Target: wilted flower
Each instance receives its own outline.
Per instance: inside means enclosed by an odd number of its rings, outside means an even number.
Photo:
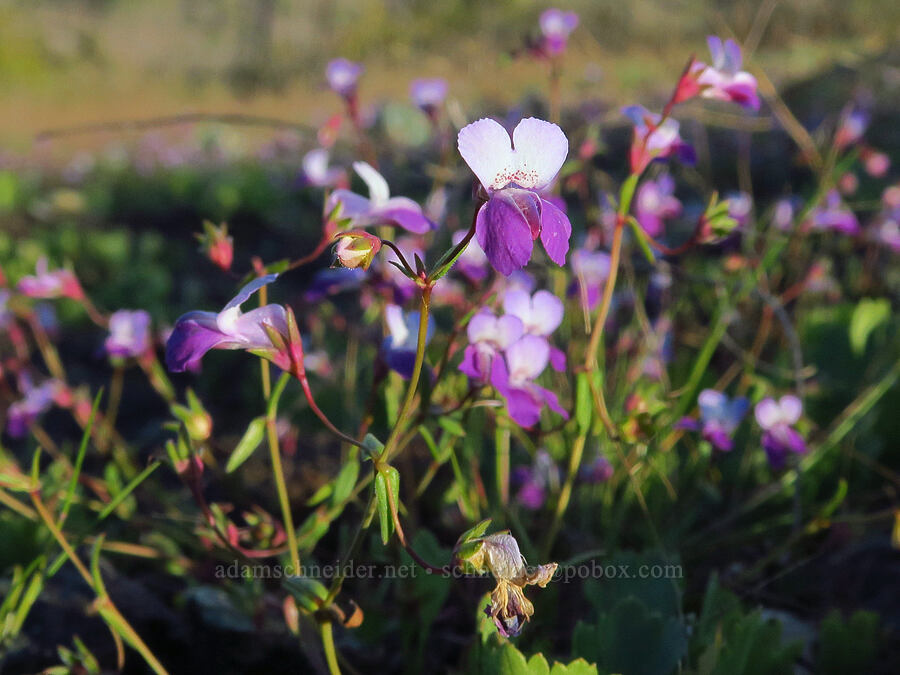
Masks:
[[[417,311],[404,314],[402,308],[392,304],[385,307],[385,318],[389,334],[384,340],[382,346],[382,351],[389,367],[397,372],[405,379],[410,379],[413,373],[418,343],[418,328],[421,314]],[[430,316],[426,335],[426,346],[430,341],[433,331],[433,322]]]
[[[455,565],[466,571],[479,574],[492,573],[497,585],[491,595],[491,601],[485,612],[494,622],[502,637],[515,637],[534,614],[534,607],[524,594],[524,586],[537,585],[542,588],[550,582],[558,567],[558,563],[550,563],[533,568],[527,566],[515,538],[507,531],[482,537],[461,539],[454,552]]]
[[[747,108],[759,110],[760,102],[757,93],[757,80],[750,74],[741,70],[742,58],[740,47],[730,38],[724,42],[718,36],[708,36],[707,41],[713,61],[711,66],[701,63],[694,64],[694,74],[702,97],[734,102]]]
[[[802,403],[798,397],[791,395],[785,395],[777,402],[771,397],[763,399],[756,405],[755,416],[758,423],[763,430],[762,445],[766,452],[770,464],[773,468],[778,469],[784,466],[786,458],[788,452],[803,454],[807,449],[804,439],[793,427],[799,420],[802,412]]]
[[[857,234],[860,230],[859,222],[853,212],[843,204],[839,192],[832,189],[826,196],[824,204],[814,209],[809,215],[808,223],[813,229],[826,230],[833,230],[850,235]]]
[[[336,93],[345,98],[349,98],[355,96],[358,80],[364,69],[362,65],[348,60],[344,58],[338,58],[329,62],[326,69],[326,77],[329,87]]]
[[[491,375],[493,360],[504,350],[521,338],[524,333],[523,321],[514,316],[497,317],[488,311],[483,310],[472,317],[467,326],[467,332],[469,343],[465,350],[462,362],[459,367],[461,371],[473,379],[482,383],[486,382]]]
[[[420,206],[411,199],[404,197],[391,197],[387,182],[379,172],[366,162],[358,161],[353,164],[354,169],[367,185],[369,192],[369,199],[346,189],[338,189],[331,193],[326,204],[326,211],[331,212],[339,203],[342,207],[341,218],[351,218],[354,227],[363,227],[373,225],[395,225],[414,233],[422,234],[437,227],[425,217]]]
[[[139,357],[147,352],[150,346],[150,316],[145,310],[120,310],[113,313],[109,318],[109,335],[106,339],[104,344],[106,351],[110,356],[119,357]]]
[[[539,46],[541,52],[548,56],[553,57],[558,55],[565,51],[569,35],[578,26],[579,18],[576,13],[563,11],[556,8],[549,8],[542,13],[539,20],[540,29],[542,34],[542,39]]]
[[[64,393],[65,386],[59,381],[55,379],[48,380],[38,386],[33,386],[30,379],[24,374],[19,383],[23,398],[11,404],[7,412],[7,433],[14,438],[22,438],[34,422],[40,415],[50,409],[58,397]]]
[[[534,381],[545,369],[550,361],[551,347],[545,338],[533,335],[525,335],[505,350],[503,358],[494,358],[492,362],[491,383],[506,400],[508,412],[511,419],[521,426],[530,427],[539,422],[541,409],[546,405],[567,420],[569,415],[560,405],[555,393],[538,385]]]
[[[84,293],[76,276],[69,270],[61,268],[49,272],[47,258],[42,256],[37,262],[35,275],[23,277],[17,285],[17,290],[28,297],[46,299],[65,297],[76,300],[84,299]]]
[[[278,274],[270,274],[256,279],[245,285],[231,301],[218,313],[202,311],[191,311],[178,318],[166,346],[166,364],[169,370],[177,372],[196,368],[204,354],[211,349],[240,349],[251,350],[275,348],[264,325],[268,326],[283,335],[288,335],[287,314],[283,306],[269,304],[242,314],[240,306],[262,287],[276,280]]]
[[[382,240],[378,237],[363,231],[358,230],[338,234],[339,240],[335,248],[335,261],[345,268],[361,268],[366,271],[382,246]]]
[[[446,97],[448,89],[447,81],[442,78],[423,78],[413,80],[410,85],[410,96],[414,104],[434,120],[438,110],[443,103]]]
[[[635,199],[635,212],[636,218],[644,231],[651,237],[655,238],[664,233],[664,219],[675,217],[681,213],[682,204],[674,195],[675,183],[673,178],[668,174],[664,174],[655,180],[647,180],[642,183],[637,192]]]
[[[721,451],[730,451],[733,447],[732,435],[749,408],[749,401],[743,397],[736,398],[732,400],[722,393],[711,389],[706,389],[701,392],[698,398],[698,405],[700,409],[700,423],[688,417],[680,421],[678,427],[696,430],[701,430],[703,438]]]
[[[633,105],[622,109],[623,114],[635,124],[630,155],[631,172],[640,175],[652,161],[662,159],[675,155],[684,163],[693,164],[696,158],[692,147],[681,139],[679,132],[680,125],[675,119],[667,118],[663,121],[661,116],[650,112],[640,105]]]
[[[558,265],[564,265],[572,229],[567,215],[538,193],[553,181],[568,154],[568,139],[557,125],[533,118],[522,119],[516,127],[511,139],[506,130],[494,120],[485,118],[468,125],[459,132],[458,145],[460,153],[489,195],[489,200],[480,207],[476,221],[476,237],[488,259],[497,271],[507,276],[527,263],[531,256],[534,242],[539,236],[550,259]]]
[[[346,172],[340,167],[328,167],[329,159],[329,151],[324,148],[316,148],[303,155],[302,164],[303,178],[307,184],[320,188],[342,186],[346,184]]]

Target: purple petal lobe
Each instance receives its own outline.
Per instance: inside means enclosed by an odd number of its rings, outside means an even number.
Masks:
[[[569,249],[569,239],[571,235],[571,224],[566,214],[548,200],[542,200],[541,227],[541,240],[548,255],[553,262],[561,266],[565,264],[566,256]]]
[[[529,225],[521,212],[511,200],[493,197],[479,211],[476,222],[476,237],[486,256],[497,271],[504,275],[508,276],[525,265],[531,257],[533,242]]]
[[[179,318],[167,342],[165,359],[167,368],[173,372],[182,372],[187,369],[195,369],[203,355],[211,349],[223,343],[227,342],[229,338],[218,330],[216,322],[216,314],[209,312],[190,312]]]

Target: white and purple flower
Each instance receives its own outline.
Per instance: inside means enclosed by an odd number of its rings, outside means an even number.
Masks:
[[[359,78],[362,74],[364,69],[362,65],[348,60],[344,58],[338,58],[329,62],[326,68],[326,79],[330,88],[336,93],[345,98],[350,98],[355,96]]]
[[[566,419],[570,416],[561,406],[555,393],[538,385],[534,381],[546,368],[550,361],[551,348],[547,340],[542,337],[526,334],[506,349],[503,358],[494,358],[492,362],[491,383],[506,400],[508,412],[511,419],[521,426],[530,427],[538,423],[542,408],[546,406]]]
[[[347,183],[346,172],[341,167],[329,167],[329,151],[324,148],[315,148],[304,155],[302,162],[303,179],[307,185],[322,188],[343,186]]]
[[[523,322],[515,316],[496,317],[489,310],[482,310],[471,318],[467,327],[469,343],[464,352],[463,360],[459,367],[461,371],[477,382],[485,384],[491,376],[493,361],[505,350],[521,338],[525,332]]]
[[[7,412],[7,433],[14,438],[22,438],[39,416],[51,408],[56,400],[63,392],[65,388],[61,382],[55,379],[48,380],[38,386],[33,386],[30,379],[24,375],[20,379],[19,383],[23,398],[11,404]]]
[[[511,136],[497,121],[486,118],[467,125],[458,134],[458,146],[460,153],[489,195],[488,201],[481,206],[476,218],[476,237],[488,259],[497,271],[507,276],[524,266],[531,258],[534,240],[540,238],[550,259],[560,266],[564,265],[571,234],[571,225],[566,214],[550,201],[541,197],[540,191],[550,185],[562,166],[568,153],[568,139],[557,125],[533,118],[522,119]]]
[[[741,70],[742,56],[740,48],[733,40],[729,39],[724,42],[718,36],[708,36],[707,41],[712,58],[712,65],[698,63],[694,65],[694,71],[700,90],[701,97],[733,102],[750,109],[759,110],[760,102],[757,93],[757,81],[750,73]]]
[[[784,467],[789,452],[800,454],[806,453],[807,447],[804,439],[793,427],[800,419],[802,412],[802,403],[798,397],[791,395],[786,395],[777,401],[770,397],[761,400],[755,407],[755,417],[759,425],[764,431],[762,438],[762,444],[772,468],[779,469]]]
[[[599,304],[605,284],[610,272],[611,263],[609,254],[604,251],[592,251],[584,249],[579,249],[573,253],[571,260],[571,266],[576,280],[573,283],[589,309],[593,309]]]
[[[270,274],[254,280],[244,286],[232,300],[219,312],[194,311],[186,313],[177,320],[166,345],[166,364],[169,370],[175,372],[197,369],[202,357],[211,349],[271,350],[275,348],[264,326],[268,326],[283,335],[289,335],[287,313],[284,307],[279,305],[266,305],[243,314],[239,307],[262,287],[276,280],[278,274]]]
[[[120,310],[113,313],[109,318],[109,335],[106,339],[104,345],[107,354],[114,357],[139,357],[146,353],[150,347],[150,315],[144,310]]]
[[[410,85],[410,96],[414,104],[433,119],[446,98],[448,90],[448,82],[442,78],[420,78],[412,81]]]
[[[386,362],[390,368],[400,374],[403,379],[410,379],[413,374],[418,343],[418,328],[421,314],[417,311],[404,314],[401,306],[390,304],[385,309],[385,317],[389,334],[382,343],[382,352]],[[433,321],[430,316],[426,334],[426,345],[430,342],[434,326]]]
[[[428,232],[437,226],[424,215],[420,205],[407,197],[391,197],[387,182],[379,172],[366,162],[358,161],[353,164],[354,169],[367,185],[369,192],[368,198],[345,189],[338,189],[331,193],[326,204],[326,211],[331,212],[339,203],[342,208],[340,214],[342,218],[350,218],[354,227],[364,227],[374,225],[395,225],[414,233],[421,234]]]
[[[84,293],[76,276],[69,270],[62,268],[51,271],[48,268],[48,260],[43,256],[37,262],[35,275],[21,278],[17,286],[17,290],[24,295],[31,298],[50,299],[64,297],[76,300],[84,299]]]
[[[808,224],[812,229],[821,230],[831,230],[850,235],[854,235],[860,233],[860,225],[858,220],[851,210],[844,205],[838,191],[833,189],[827,195],[823,204],[812,211],[809,215]]]

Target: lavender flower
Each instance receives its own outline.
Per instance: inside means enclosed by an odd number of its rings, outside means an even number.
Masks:
[[[288,335],[287,316],[285,308],[279,305],[266,305],[243,314],[239,307],[262,287],[276,280],[278,274],[270,274],[254,280],[243,287],[233,299],[218,313],[202,311],[194,311],[184,314],[177,320],[166,345],[166,364],[169,370],[176,372],[197,368],[202,357],[211,349],[272,350],[274,346],[265,329],[264,323],[283,335]]]
[[[110,356],[119,357],[139,357],[146,353],[150,346],[150,316],[145,310],[119,310],[111,315],[109,319],[109,335],[106,339],[104,344],[106,351]]]
[[[664,233],[664,219],[678,216],[682,210],[682,204],[674,195],[675,181],[669,174],[664,174],[655,180],[647,180],[643,182],[637,192],[635,199],[635,210],[636,218],[644,231],[651,237],[655,238]]]
[[[772,468],[779,469],[784,467],[788,452],[803,454],[807,449],[804,439],[793,427],[799,420],[802,413],[802,403],[798,397],[791,395],[785,395],[777,402],[772,398],[765,398],[757,404],[754,412],[757,422],[764,431],[762,439],[762,444]]]
[[[853,212],[843,204],[838,190],[830,190],[826,197],[824,204],[814,209],[810,214],[808,222],[813,229],[824,230],[832,230],[851,235],[859,234],[860,228],[859,222]]]
[[[506,313],[521,320],[526,334],[546,337],[553,333],[562,321],[564,313],[563,302],[551,293],[545,290],[538,291],[532,297],[526,290],[514,289],[506,292],[503,297],[503,306]],[[550,351],[550,362],[553,368],[558,372],[564,371],[566,366],[566,357],[564,352],[551,346]]]
[[[561,267],[565,262],[571,229],[568,217],[554,204],[540,196],[539,191],[552,182],[566,158],[568,151],[568,139],[557,125],[533,118],[521,120],[513,132],[512,139],[503,127],[494,120],[485,118],[468,125],[459,132],[458,145],[460,153],[490,196],[478,211],[476,223],[476,238],[496,271],[506,276],[525,265],[531,257],[534,242],[539,236],[550,259]]]
[[[326,211],[330,212],[340,203],[342,207],[341,217],[351,218],[354,228],[380,224],[395,225],[414,233],[422,234],[436,228],[434,224],[425,217],[420,206],[411,199],[404,197],[390,197],[389,187],[383,176],[366,162],[357,161],[353,165],[354,169],[367,185],[369,192],[369,199],[346,189],[338,189],[331,193],[326,204]]]
[[[582,467],[579,472],[579,477],[582,481],[593,484],[599,484],[607,481],[614,475],[614,469],[612,465],[606,457],[599,455],[591,463]]]
[[[605,284],[610,272],[610,255],[603,251],[592,251],[580,249],[573,253],[571,264],[576,281],[572,284],[578,283],[578,289],[588,308],[593,309],[599,304]]]
[[[539,421],[541,409],[546,405],[567,420],[569,414],[560,406],[556,394],[538,385],[534,381],[545,369],[550,360],[550,346],[546,339],[533,335],[525,335],[505,350],[504,358],[494,358],[492,362],[491,383],[506,400],[508,412],[511,419],[521,426],[528,427],[535,425]]]
[[[39,416],[51,408],[54,402],[64,389],[64,385],[56,379],[48,380],[36,387],[32,385],[30,378],[23,375],[20,379],[20,389],[23,394],[23,398],[12,403],[9,407],[7,414],[7,433],[14,438],[22,438]]]
[[[557,56],[565,51],[569,35],[578,26],[579,18],[575,12],[566,12],[556,8],[549,8],[541,14],[539,21],[542,38],[540,45],[541,52],[549,56]]]
[[[679,131],[680,125],[675,119],[668,118],[663,121],[660,115],[651,113],[639,105],[633,105],[622,109],[623,114],[633,122],[634,126],[633,142],[630,151],[630,161],[632,173],[641,174],[652,161],[663,159],[674,155],[687,164],[693,164],[696,158],[693,148],[681,139]]]
[[[326,69],[326,77],[329,87],[336,93],[345,98],[349,98],[355,96],[358,80],[364,69],[362,65],[348,60],[344,58],[338,58],[329,62]]]
[[[475,283],[483,282],[487,277],[489,272],[488,267],[488,259],[479,245],[475,242],[470,242],[459,257],[455,265],[454,269],[460,273],[469,280]],[[460,230],[452,234],[452,243],[455,247],[463,240],[467,232]]]
[[[346,172],[341,168],[328,166],[329,158],[329,151],[324,148],[317,148],[308,152],[302,159],[303,178],[308,185],[323,188],[346,184]]]
[[[733,446],[732,435],[749,409],[749,401],[743,397],[736,398],[732,400],[722,393],[711,389],[706,389],[701,392],[698,398],[698,405],[700,409],[700,423],[690,418],[686,418],[679,423],[678,427],[696,430],[702,430],[702,437],[718,449],[726,452],[732,450]]]
[[[442,78],[423,78],[413,80],[410,85],[410,96],[414,104],[430,117],[434,119],[438,110],[443,103],[446,97],[448,89],[447,81]]]
[[[756,110],[761,106],[757,93],[757,80],[746,71],[741,71],[742,57],[740,48],[731,38],[723,42],[718,36],[708,36],[707,41],[713,61],[711,66],[701,63],[694,64],[695,72],[702,97],[734,102],[744,107]]]
[[[546,500],[548,488],[559,485],[559,470],[546,450],[540,450],[536,453],[532,467],[517,467],[513,473],[513,482],[519,486],[516,495],[516,501],[529,510],[538,510],[543,506]]]
[[[418,343],[418,326],[421,314],[417,311],[404,314],[401,307],[397,305],[388,305],[385,310],[385,318],[388,328],[389,334],[382,343],[382,352],[389,367],[397,372],[405,379],[410,379],[413,373]],[[430,316],[426,336],[426,345],[430,342],[434,325]]]
[[[461,371],[477,382],[486,383],[491,376],[493,361],[499,354],[521,338],[525,331],[523,322],[515,316],[496,317],[486,309],[472,316],[467,327],[469,344],[464,352],[463,360],[459,367]]]

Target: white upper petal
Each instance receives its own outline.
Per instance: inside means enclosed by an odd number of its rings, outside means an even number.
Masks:
[[[518,160],[517,167],[519,174],[526,177],[520,180],[513,179],[520,187],[539,189],[549,185],[556,176],[568,155],[568,140],[560,128],[555,124],[534,118],[528,118],[521,120],[513,133],[514,154]]]
[[[512,144],[509,134],[499,123],[492,119],[484,118],[465,126],[458,134],[458,148],[461,155],[486,189],[491,190],[503,188],[507,183],[497,184],[497,178],[514,167]]]
[[[798,397],[791,395],[785,395],[780,399],[779,404],[781,421],[792,426],[799,420],[802,413],[802,403]]]
[[[353,167],[357,174],[361,177],[368,187],[370,199],[374,205],[378,205],[382,204],[388,200],[390,196],[389,186],[384,178],[379,172],[366,162],[361,161],[353,162]]]
[[[519,385],[532,380],[539,376],[549,363],[550,349],[549,344],[544,338],[532,335],[526,335],[506,349],[506,360],[509,368],[510,384]]]
[[[757,404],[754,411],[756,419],[760,426],[766,430],[770,429],[779,423],[780,419],[780,408],[773,398],[765,398]]]
[[[541,189],[552,182],[566,158],[568,151],[567,137],[557,125],[534,118],[521,120],[513,133],[512,141],[504,128],[494,120],[485,118],[466,126],[459,132],[458,143],[460,154],[488,191],[500,190],[511,183],[527,189]]]

